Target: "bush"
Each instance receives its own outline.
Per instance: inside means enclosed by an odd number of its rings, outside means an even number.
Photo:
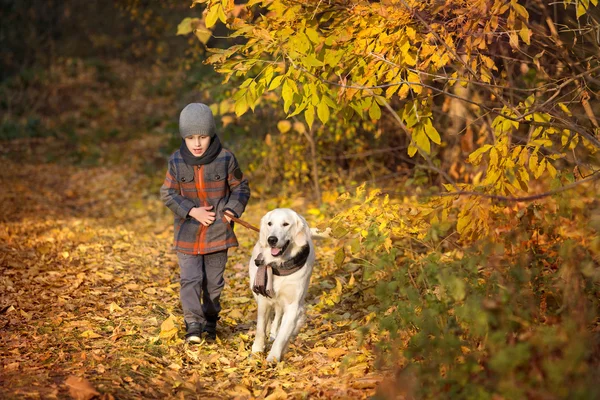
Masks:
[[[378,326],[381,339],[382,364],[396,368],[400,392],[407,379],[417,380],[416,398],[490,399],[495,398],[583,399],[598,398],[600,392],[596,383],[600,377],[600,341],[598,318],[600,291],[600,272],[597,261],[600,254],[600,237],[597,224],[598,202],[594,195],[567,196],[524,207],[519,212],[507,213],[505,219],[492,222],[497,233],[469,243],[452,243],[453,231],[435,222],[435,209],[426,216],[434,222],[422,225],[424,215],[410,216],[412,201],[393,201],[376,191],[368,193],[361,186],[356,197],[346,196],[342,207],[348,208],[334,219],[334,233],[346,241],[345,251],[355,260],[364,260],[363,284],[367,287],[375,283],[374,294],[378,301]],[[559,214],[577,216],[569,219],[558,217],[551,212],[556,207]]]

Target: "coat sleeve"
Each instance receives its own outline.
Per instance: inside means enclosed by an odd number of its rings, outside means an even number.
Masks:
[[[250,190],[247,179],[240,169],[235,157],[232,153],[228,165],[228,182],[230,189],[230,194],[229,201],[225,204],[224,209],[230,209],[237,217],[241,217],[249,200],[250,194]]]
[[[170,159],[166,176],[160,191],[161,198],[165,205],[174,213],[178,216],[184,219],[189,217],[189,211],[196,205],[190,200],[181,195],[180,185],[176,177],[175,166],[173,159]]]

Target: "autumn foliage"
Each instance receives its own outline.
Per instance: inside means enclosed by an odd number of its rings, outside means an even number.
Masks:
[[[214,54],[207,59],[226,80],[239,79],[234,109],[237,116],[270,106],[272,97],[279,98],[286,117],[305,126],[294,131],[303,136],[316,196],[321,199],[322,167],[326,159],[346,160],[352,153],[329,157],[335,146],[352,149],[351,142],[367,145],[356,156],[377,149],[377,141],[400,144],[410,161],[411,178],[374,188],[362,184],[325,207],[336,215],[327,222],[341,241],[336,260],[339,266],[358,261],[364,270],[363,280],[372,281],[379,300],[378,315],[383,359],[398,369],[398,391],[410,380],[418,397],[437,398],[443,393],[453,398],[585,398],[595,393],[590,383],[598,378],[597,316],[600,242],[598,238],[598,141],[597,102],[598,38],[592,34],[598,28],[596,1],[558,3],[505,1],[322,1],[260,0],[237,6],[232,1],[194,0],[192,6],[203,6],[202,29],[209,29],[220,21],[228,26],[238,43],[223,49],[208,49]],[[402,175],[406,167],[396,160],[386,167]],[[289,136],[289,125],[279,124],[281,133]]]
[[[147,3],[134,0],[83,3],[67,2],[7,2],[13,12],[0,15],[3,27],[14,25],[1,43],[17,52],[5,59],[0,90],[0,183],[0,398],[361,398],[586,399],[599,397],[600,200],[599,178],[599,15],[596,0],[559,1],[475,0],[430,1],[180,0]],[[175,255],[169,251],[173,217],[157,198],[169,153],[178,146],[176,114],[191,100],[211,104],[223,143],[234,151],[250,180],[252,196],[244,219],[256,226],[265,212],[276,207],[294,207],[314,226],[332,229],[333,239],[317,240],[317,261],[307,300],[308,320],[282,364],[268,365],[262,356],[249,357],[256,309],[249,289],[246,265],[257,235],[237,225],[240,247],[231,251],[217,342],[188,347],[183,341],[183,321],[178,301],[178,273]],[[22,41],[41,44],[35,53],[22,50]],[[119,28],[111,33],[101,29],[109,19]]]

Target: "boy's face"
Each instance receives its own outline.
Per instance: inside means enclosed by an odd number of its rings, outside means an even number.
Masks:
[[[211,140],[210,136],[200,135],[193,135],[185,137],[185,142],[188,149],[194,156],[199,157],[203,155],[208,148],[210,144]]]

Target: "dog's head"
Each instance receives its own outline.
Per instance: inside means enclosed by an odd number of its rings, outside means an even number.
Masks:
[[[269,212],[261,219],[259,241],[262,248],[271,248],[271,256],[276,257],[281,256],[286,251],[290,244],[300,247],[306,244],[310,237],[311,232],[306,220],[294,211],[290,209],[282,208],[278,208]]]

